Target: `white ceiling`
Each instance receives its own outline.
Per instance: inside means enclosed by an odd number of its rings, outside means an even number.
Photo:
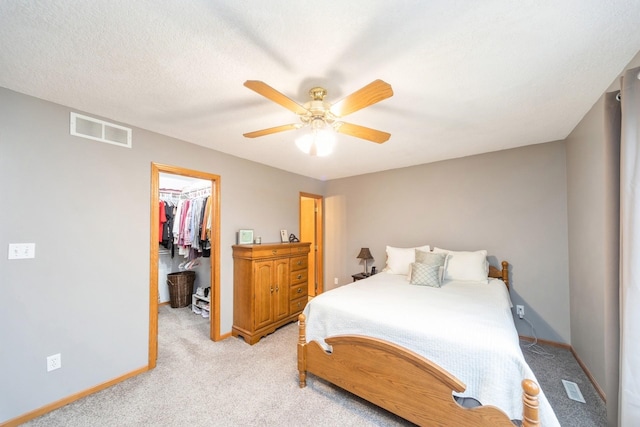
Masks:
[[[361,0],[299,1],[286,0],[254,1],[96,0],[89,2],[66,0],[35,1],[3,0],[0,4],[0,86],[275,167],[319,179],[333,179],[565,138],[640,49],[640,0],[421,1]],[[292,142],[303,129],[252,139],[243,138],[242,133],[297,122],[293,113],[242,86],[245,80],[261,80],[301,103],[308,101],[308,89],[319,84],[328,90],[327,101],[334,102],[378,78],[392,84],[395,96],[347,117],[346,121],[392,133],[389,141],[380,145],[340,134],[334,154],[324,158],[306,156]]]

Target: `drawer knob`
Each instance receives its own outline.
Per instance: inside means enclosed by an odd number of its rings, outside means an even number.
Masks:
[[[301,302],[298,302],[297,305],[299,308],[301,306]]]
[[[300,273],[297,277],[297,279],[301,279],[302,277],[302,276]]]
[[[277,250],[272,250],[272,254],[274,255],[277,254]]]
[[[302,288],[298,288],[297,293],[301,293],[302,292]]]
[[[297,264],[298,265],[300,266],[302,263],[301,261],[298,261]]]

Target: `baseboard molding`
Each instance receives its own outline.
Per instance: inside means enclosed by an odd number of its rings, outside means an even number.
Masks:
[[[573,347],[571,347],[571,351],[578,363],[581,367],[593,385],[597,392],[606,404],[606,395],[604,391],[600,387],[595,379],[591,374],[587,368],[575,351]]]
[[[526,336],[519,336],[520,339],[532,342],[536,341],[543,344],[566,349],[571,351],[572,354],[594,387],[596,391],[600,396],[606,404],[606,395],[586,366],[580,358],[573,347],[568,344],[551,341],[542,339],[538,339]]]
[[[118,383],[135,376],[148,371],[148,366],[143,367],[116,378],[103,383],[86,390],[79,392],[37,409],[24,414],[0,424],[0,427],[13,427],[18,426],[30,420],[38,417],[75,401],[92,394],[107,388]]]
[[[555,347],[563,348],[568,350],[572,349],[571,345],[564,343],[557,342],[543,339],[520,335],[519,338],[526,341],[532,342],[536,342],[547,345]]]
[[[220,341],[228,338],[232,336],[232,334],[233,333],[230,332],[220,335],[220,338],[216,341]]]

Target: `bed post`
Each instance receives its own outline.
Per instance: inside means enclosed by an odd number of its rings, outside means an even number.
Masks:
[[[299,336],[297,348],[298,352],[299,387],[303,389],[306,385],[306,318],[304,314],[300,314],[298,318],[299,328]]]
[[[506,284],[508,291],[510,288],[510,287],[508,275],[508,262],[506,261],[502,261],[502,278],[503,282]]]
[[[539,394],[540,390],[539,386],[533,381],[529,379],[522,380],[523,396],[522,395],[523,404],[523,427],[533,427],[540,426],[538,410],[539,403],[537,395]]]

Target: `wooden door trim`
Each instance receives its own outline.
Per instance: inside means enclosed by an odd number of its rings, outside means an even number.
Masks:
[[[155,368],[157,359],[158,325],[158,274],[159,250],[158,246],[159,236],[159,173],[165,173],[185,176],[210,181],[212,202],[211,208],[213,217],[212,225],[211,257],[210,330],[210,339],[217,342],[221,339],[220,332],[220,211],[221,189],[220,176],[214,174],[168,165],[151,162],[151,169],[150,250],[149,309],[149,356],[148,365],[149,369]]]
[[[315,199],[318,205],[318,211],[316,215],[316,235],[317,251],[316,270],[318,278],[318,287],[315,293],[317,295],[323,292],[324,286],[323,264],[324,260],[324,241],[323,218],[324,204],[322,195],[312,194],[313,193],[299,192],[299,199],[304,198],[302,197]],[[299,228],[302,229],[302,212],[301,203],[299,203]],[[309,249],[313,252],[313,247]]]

